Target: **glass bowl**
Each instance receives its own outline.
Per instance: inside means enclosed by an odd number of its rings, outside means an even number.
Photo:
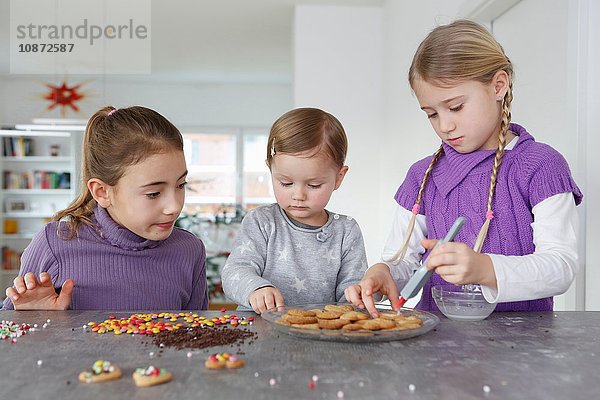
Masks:
[[[465,287],[449,285],[438,285],[432,287],[432,296],[439,310],[449,319],[463,321],[477,321],[485,319],[494,311],[496,304],[487,303],[482,293],[480,285],[466,285],[471,287]]]

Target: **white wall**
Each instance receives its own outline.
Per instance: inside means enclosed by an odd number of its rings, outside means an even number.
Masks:
[[[397,189],[404,179],[409,167],[417,160],[434,153],[439,146],[439,140],[413,94],[408,81],[408,71],[415,51],[419,44],[432,29],[439,25],[446,24],[457,18],[459,8],[463,1],[459,0],[438,1],[432,0],[425,0],[417,2],[388,1],[384,7],[383,78],[384,130],[379,154],[382,161],[382,170],[379,197],[380,208],[377,238],[381,249],[391,226],[390,217],[397,204],[393,198]]]
[[[309,6],[296,6],[294,25],[294,107],[309,106],[321,108],[335,115],[343,124],[349,140],[349,151],[347,159],[349,171],[342,186],[332,197],[328,209],[352,216],[357,219],[363,231],[368,258],[372,262],[377,258],[382,244],[377,240],[380,229],[378,218],[380,202],[378,201],[380,173],[381,149],[386,146],[382,139],[383,106],[381,93],[382,85],[382,55],[381,51],[382,11],[380,7],[351,7]]]
[[[596,229],[589,217],[599,218],[591,205],[597,201],[598,184],[590,179],[593,173],[596,154],[589,151],[598,143],[587,115],[600,108],[592,108],[592,94],[597,92],[588,80],[599,66],[597,49],[595,57],[591,56],[597,46],[598,33],[593,37],[594,16],[588,13],[588,8],[595,2],[587,0],[566,1],[562,0],[523,0],[493,21],[493,33],[503,45],[516,68],[515,93],[513,120],[523,123],[538,141],[548,143],[564,155],[570,166],[574,177],[584,194],[584,203],[578,207],[581,222],[580,237],[580,270],[575,282],[566,294],[555,298],[555,309],[560,310],[600,310],[600,298],[594,289],[600,286],[600,277],[595,266],[600,259],[591,241]],[[530,15],[537,15],[533,20]]]

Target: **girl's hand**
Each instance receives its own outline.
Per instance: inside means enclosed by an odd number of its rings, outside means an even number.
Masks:
[[[392,305],[399,296],[398,289],[387,264],[379,263],[369,268],[359,283],[351,286],[345,289],[345,298],[355,306],[362,309],[366,308],[373,317],[377,318],[379,314],[375,306],[373,296],[375,292],[380,292],[388,296],[391,301]]]
[[[283,297],[281,293],[277,288],[273,287],[264,287],[254,291],[254,292],[249,295],[249,300],[250,304],[255,312],[259,314],[269,309],[277,307],[284,306],[284,301]]]
[[[15,310],[66,310],[70,306],[74,283],[72,279],[66,280],[63,284],[60,294],[57,294],[55,290],[49,274],[45,272],[41,273],[38,281],[33,273],[29,272],[24,277],[20,276],[14,279],[14,287],[7,288],[5,294],[12,300]]]
[[[496,277],[491,259],[488,255],[476,252],[463,243],[455,242],[441,244],[438,248],[431,252],[426,262],[427,269],[434,270],[438,274],[446,281],[456,285],[475,284],[479,284],[494,288],[497,287]],[[421,242],[426,249],[432,249],[438,241],[426,239]]]

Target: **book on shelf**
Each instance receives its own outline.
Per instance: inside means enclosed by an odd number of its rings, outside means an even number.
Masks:
[[[67,172],[41,171],[39,170],[33,171],[17,172],[8,170],[4,172],[3,180],[4,184],[4,189],[71,189],[71,174]]]
[[[33,139],[26,137],[3,137],[3,156],[24,157],[33,155]]]
[[[20,269],[20,263],[21,253],[7,246],[3,246],[1,254],[1,262],[3,270],[15,270],[15,271]]]

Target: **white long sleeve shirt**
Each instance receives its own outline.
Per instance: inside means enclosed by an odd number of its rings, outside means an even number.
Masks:
[[[496,254],[488,254],[492,260],[497,282],[497,288],[482,286],[482,292],[487,301],[491,303],[531,300],[563,294],[572,283],[578,270],[578,254],[577,247],[578,215],[572,193],[561,193],[548,198],[536,205],[532,210],[535,219],[532,225],[535,250],[533,254],[521,256],[508,256]],[[414,229],[405,258],[396,265],[386,261],[390,259],[399,249],[411,217],[413,213],[398,205],[393,220],[393,225],[382,254],[381,262],[387,264],[396,282],[407,280],[425,252],[425,248],[421,245],[421,241],[427,237],[426,219],[425,215],[417,215]]]

